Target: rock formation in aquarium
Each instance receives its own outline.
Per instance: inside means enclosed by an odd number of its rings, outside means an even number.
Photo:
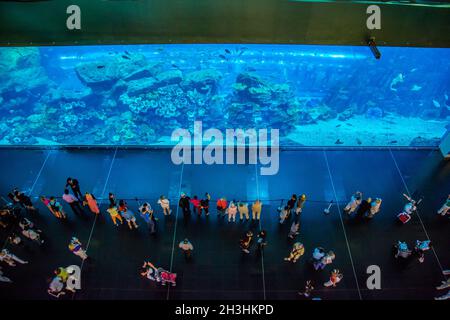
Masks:
[[[203,121],[203,128],[278,128],[283,145],[293,145],[372,145],[437,145],[450,120],[450,71],[449,52],[444,50],[435,57],[428,57],[433,51],[421,54],[417,49],[386,48],[396,54],[384,54],[380,61],[364,56],[365,48],[289,46],[249,46],[244,49],[229,50],[224,46],[135,46],[47,48],[0,48],[0,143],[26,145],[40,144],[145,145],[170,143],[169,137],[174,129],[183,128],[192,129],[194,121]],[[353,54],[337,56],[326,52],[339,49]]]

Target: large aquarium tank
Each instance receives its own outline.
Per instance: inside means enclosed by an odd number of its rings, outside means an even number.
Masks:
[[[352,146],[400,147],[437,146],[450,125],[450,50],[435,48],[406,48],[380,47],[382,58],[377,61],[367,47],[287,45],[202,45],[183,45],[63,46],[57,47],[0,47],[0,145],[109,145],[164,146],[175,144],[170,139],[173,130],[181,128],[192,130],[195,121],[202,121],[203,128],[232,129],[265,128],[279,129],[281,146]]]

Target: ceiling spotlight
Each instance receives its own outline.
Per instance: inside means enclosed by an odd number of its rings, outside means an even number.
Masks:
[[[381,58],[381,54],[377,47],[375,42],[375,38],[373,37],[369,39],[368,42],[369,47],[372,53],[376,59],[380,59]]]

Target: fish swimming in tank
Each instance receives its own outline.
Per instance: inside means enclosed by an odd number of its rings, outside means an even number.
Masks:
[[[390,85],[390,89],[393,91],[397,91],[397,89],[393,87],[395,86],[399,83],[400,83],[404,82],[405,78],[402,73],[400,73],[391,81]]]

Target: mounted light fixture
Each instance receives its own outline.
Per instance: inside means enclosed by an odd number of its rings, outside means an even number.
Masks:
[[[377,47],[375,41],[375,39],[376,38],[372,37],[368,40],[368,44],[370,49],[372,53],[376,59],[380,59],[381,58],[381,54]]]

